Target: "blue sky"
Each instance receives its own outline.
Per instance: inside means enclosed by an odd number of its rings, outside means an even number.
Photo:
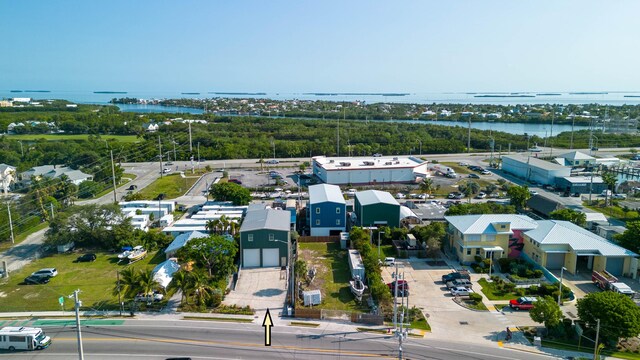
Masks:
[[[0,8],[0,89],[100,90],[151,91],[255,91],[278,92],[334,91],[373,92],[524,91],[640,91],[640,72],[637,67],[640,60],[640,26],[637,21],[640,5],[638,1],[302,1],[40,1],[2,1]]]

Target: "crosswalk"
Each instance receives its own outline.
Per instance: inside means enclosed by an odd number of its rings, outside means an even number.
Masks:
[[[12,319],[8,320],[0,320],[0,328],[5,327],[19,327],[26,326],[30,321],[31,323],[31,319],[22,319],[14,320],[16,319]]]
[[[513,324],[512,323],[510,319],[505,316],[502,312],[498,311],[497,310],[493,305],[488,305],[487,307],[490,312],[491,315],[495,316],[497,320],[505,326],[505,329],[508,328],[512,331],[519,331],[519,329]]]

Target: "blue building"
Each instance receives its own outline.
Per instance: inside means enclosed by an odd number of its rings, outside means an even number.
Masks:
[[[307,216],[307,220],[311,230],[310,236],[323,236],[338,235],[346,230],[346,202],[339,187],[335,185],[324,184],[314,185],[309,187],[309,203]]]

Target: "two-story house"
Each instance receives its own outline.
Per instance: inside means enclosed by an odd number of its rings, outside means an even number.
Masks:
[[[340,186],[327,184],[314,185],[309,187],[309,204],[307,208],[307,220],[311,230],[310,236],[328,236],[333,235],[337,236],[340,232],[344,232],[346,228],[346,202],[339,187]]]
[[[240,229],[240,247],[241,265],[243,268],[252,267],[276,267],[287,266],[291,248],[290,231],[290,224],[291,212],[284,210],[262,209],[260,210],[252,210],[247,212]]]

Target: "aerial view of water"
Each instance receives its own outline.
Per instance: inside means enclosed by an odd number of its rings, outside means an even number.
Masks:
[[[293,100],[362,101],[369,103],[410,103],[429,104],[436,103],[514,105],[519,104],[583,104],[596,103],[606,105],[640,104],[640,92],[597,92],[581,93],[561,92],[517,93],[462,93],[458,92],[442,93],[298,93],[239,93],[202,91],[174,92],[142,92],[117,89],[111,91],[61,91],[57,90],[37,91],[24,90],[18,91],[0,90],[0,98],[29,97],[36,99],[63,99],[83,104],[108,104],[111,99],[125,97],[145,99],[165,99],[186,98],[199,99],[219,97],[242,98],[265,98],[277,100]],[[500,131],[515,134],[526,134],[544,137],[551,135],[551,124],[485,122],[472,122],[473,129]],[[149,113],[165,112],[174,113],[202,114],[204,109],[181,107],[171,107],[156,105],[122,104],[118,105],[122,111]],[[398,120],[404,122],[429,123],[448,126],[468,126],[464,121],[438,121]],[[571,131],[571,125],[554,125],[553,134]],[[575,126],[575,131],[588,128],[583,126]]]

